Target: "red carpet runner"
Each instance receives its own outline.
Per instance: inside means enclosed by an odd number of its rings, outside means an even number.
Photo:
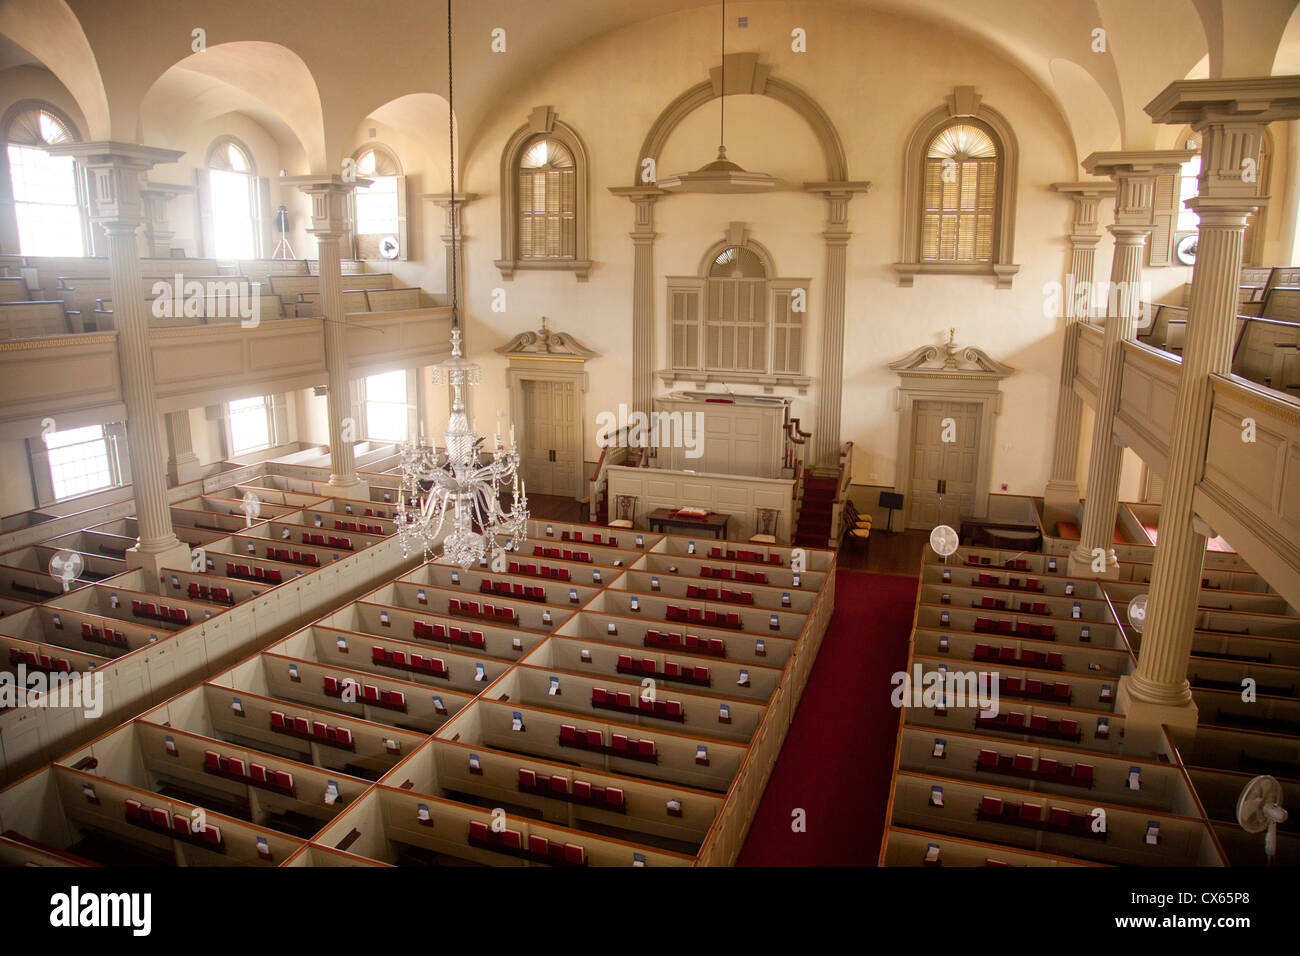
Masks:
[[[891,675],[906,668],[908,639],[914,618],[917,578],[841,570],[837,573],[836,609],[782,749],[757,810],[737,865],[836,866],[875,865],[882,837],[900,711],[891,706]],[[791,832],[793,809],[806,810],[806,833]]]

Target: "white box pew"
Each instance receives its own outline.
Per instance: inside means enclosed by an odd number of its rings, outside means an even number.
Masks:
[[[1267,774],[1286,780],[1300,781],[1300,740],[1297,736],[1214,726],[1199,726],[1194,740],[1178,739],[1179,750],[1187,767],[1200,767],[1241,771],[1252,775]]]
[[[30,641],[115,659],[142,648],[154,640],[162,640],[169,636],[169,631],[84,612],[65,609],[53,609],[45,605],[38,605],[29,612],[22,612],[0,619],[0,633]]]
[[[367,305],[366,311],[375,312],[414,310],[424,307],[422,290],[415,287],[375,289],[366,290],[364,294]]]
[[[26,301],[28,297],[28,291],[25,279],[20,275],[15,276],[0,276],[0,303],[5,303],[17,301]]]
[[[56,645],[0,634],[0,668],[11,674],[16,673],[17,665],[22,664],[29,673],[34,670],[62,673],[85,673],[109,663],[111,659],[101,655],[66,648]]]
[[[211,575],[246,581],[256,584],[264,583],[273,586],[307,574],[311,569],[290,563],[275,561],[232,551],[217,550],[219,544],[214,544],[204,549],[204,561]]]
[[[575,769],[571,764],[474,748],[467,744],[433,739],[381,782],[384,786],[455,800],[468,793],[487,809],[522,807],[541,815],[548,822],[580,830],[592,823],[604,832],[618,829],[620,837],[638,843],[647,836],[680,845],[683,852],[695,853],[724,802],[719,795],[676,785],[669,785],[602,771]],[[668,802],[678,801],[680,814],[667,813]],[[472,769],[469,758],[472,753],[478,757],[478,769]]]
[[[969,587],[940,583],[921,583],[918,601],[929,604],[941,604],[943,594],[949,594],[951,606],[972,609],[988,614],[1020,614],[1039,618],[1045,623],[1055,623],[1059,620],[1074,620],[1086,622],[1113,622],[1110,605],[1104,598],[1026,593],[1021,591],[988,589],[978,586]],[[1079,616],[1073,617],[1073,606],[1078,604]],[[1036,607],[1044,608],[1046,613],[1037,612]]]
[[[100,555],[123,560],[126,550],[134,546],[137,539],[123,536],[80,530],[45,539],[41,544],[59,550],[71,550],[89,554]]]
[[[589,638],[636,649],[675,655],[686,654],[702,656],[711,661],[729,660],[739,664],[754,663],[783,668],[795,651],[796,638],[771,634],[760,636],[728,630],[610,614],[588,609],[572,618],[556,630],[556,634],[579,639]],[[694,649],[684,640],[688,634],[699,638]],[[717,645],[709,641],[722,641],[722,654],[716,652]],[[657,640],[649,631],[655,631],[661,637]],[[679,646],[674,635],[680,635],[682,640]]]
[[[427,735],[222,685],[226,675],[222,675],[142,715],[142,719],[165,723],[207,737],[238,744],[265,753],[284,756],[319,767],[337,770],[362,779],[378,780],[425,740]],[[246,668],[260,668],[255,658]]]
[[[1202,609],[1235,610],[1253,613],[1296,617],[1295,611],[1280,594],[1251,591],[1235,591],[1224,589],[1203,587],[1198,591],[1197,606]],[[1116,608],[1124,608],[1132,598],[1149,592],[1148,583],[1125,581],[1106,581],[1103,588]]]
[[[292,307],[295,317],[317,317],[323,315],[321,300],[322,294],[318,291],[307,291],[298,293],[297,297],[292,303]],[[346,290],[342,292],[343,304],[343,310],[345,314],[358,314],[371,311],[367,301],[367,293],[362,290]]]
[[[239,498],[247,491],[252,491],[264,500],[275,501],[274,497],[264,494],[264,490],[286,492],[301,494],[318,502],[322,500],[320,496],[312,494],[315,482],[311,480],[288,477],[270,473],[239,482],[232,486],[236,492],[227,496]],[[277,501],[282,504],[289,503],[284,501]]]
[[[93,582],[126,571],[125,560],[96,553],[79,552],[83,560],[83,568],[82,577]],[[34,562],[36,567],[48,567],[48,560],[64,548],[43,543],[37,543],[29,549],[35,554]],[[20,552],[11,552],[5,556],[6,561],[13,555]],[[19,566],[27,566],[26,558]]]
[[[201,529],[173,519],[173,528],[178,538],[193,547],[203,546],[225,535],[225,530]],[[127,516],[108,522],[95,525],[87,529],[134,538],[138,537],[138,520],[133,516]]]
[[[1211,589],[1245,592],[1275,593],[1265,579],[1255,572],[1248,570],[1204,568],[1202,572],[1202,590]],[[1120,579],[1125,582],[1149,584],[1153,567],[1151,563],[1131,562],[1120,567]]]
[[[529,706],[564,712],[582,720],[615,719],[631,725],[748,744],[764,714],[764,705],[703,689],[661,686],[656,681],[653,690],[638,680],[621,677],[560,673],[555,670],[519,663],[503,679],[494,683],[489,696],[496,697],[503,691],[509,694],[509,699]]]
[[[1083,867],[1108,865],[1064,856],[1057,856],[890,825],[887,827],[879,865],[888,867],[933,866]]]
[[[382,785],[376,788],[376,806],[361,805],[338,820],[320,842],[346,847],[349,852],[390,853],[393,862],[412,848],[421,856],[433,855],[488,865],[548,865],[549,846],[557,847],[557,862],[564,861],[564,848],[568,844],[574,865],[609,866],[631,866],[639,856],[646,866],[690,866],[693,858],[520,816],[508,816],[500,834],[492,831],[493,816],[489,810]],[[530,847],[547,848],[548,856],[529,857],[527,851]],[[472,844],[473,834],[485,835],[485,839]],[[512,851],[506,844],[518,844],[520,850]]]
[[[1057,575],[1048,576],[1022,571],[976,568],[926,562],[922,567],[921,584],[977,588],[991,594],[1004,595],[1009,598],[1019,595],[1027,597],[1037,594],[1064,597],[1066,588],[1072,586],[1074,596],[1096,599],[1103,597],[1102,586],[1095,580],[1068,578]]]
[[[766,703],[775,691],[784,672],[780,667],[659,650],[629,648],[625,645],[553,635],[524,658],[524,663],[544,668],[548,667],[593,676],[624,675],[632,679],[652,678],[659,689],[709,689],[725,696]]]
[[[396,524],[393,518],[394,508],[385,509],[377,507],[374,501],[361,501],[338,498],[320,498],[315,502],[305,502],[302,509],[309,514],[320,514],[327,517],[331,515],[347,520],[370,521],[381,524],[387,529],[386,533],[391,533],[396,530]]]
[[[93,861],[62,851],[29,842],[18,833],[13,838],[0,836],[0,867],[20,867],[27,866],[50,867],[94,867],[100,865]]]
[[[682,784],[719,793],[726,793],[748,749],[742,744],[627,723],[600,716],[588,716],[534,707],[511,700],[497,700],[503,682],[499,681],[466,710],[473,712],[478,726],[476,734],[463,734],[461,739],[472,745],[574,763],[580,766]],[[437,734],[438,739],[455,739],[469,723],[448,724]],[[699,763],[702,748],[707,764]],[[517,721],[522,729],[512,730]]]
[[[473,695],[442,688],[434,689],[416,682],[357,669],[298,660],[284,655],[263,652],[260,656],[267,688],[270,695],[349,715],[374,722],[428,734],[433,732],[473,699]]]
[[[679,555],[667,555],[651,551],[635,569],[661,574],[675,574],[691,577],[702,577],[732,585],[764,584],[784,589],[797,588],[816,592],[826,581],[828,572],[816,571],[793,572],[790,568],[755,568],[747,563],[729,562]],[[797,572],[799,579],[798,585],[794,580]]]
[[[308,260],[296,259],[251,259],[249,260],[238,260],[233,267],[240,273],[254,277],[288,275],[308,275]]]
[[[900,771],[896,776],[890,824],[897,826],[939,832],[1059,855],[1127,865],[1158,866],[1224,866],[1207,824],[1201,819],[1051,794],[1042,794],[980,782],[957,781],[950,778]],[[1039,825],[1025,825],[1020,814],[1028,807],[1037,808]],[[1145,837],[1150,823],[1159,824],[1159,843],[1148,844]],[[1100,809],[1105,815],[1105,833],[1097,834],[1091,829]],[[932,805],[931,794],[933,786],[943,787],[943,807]],[[1057,826],[1051,822],[1054,811],[1067,816],[1068,822]],[[989,813],[990,802],[996,801],[1001,813]]]
[[[223,607],[232,607],[243,601],[254,599],[274,586],[268,583],[256,583],[205,572],[195,572],[188,569],[164,569],[162,580],[158,583],[156,593],[173,599],[183,596],[191,600]]]
[[[1272,664],[1294,667],[1300,666],[1300,642],[1289,638],[1241,636],[1199,631],[1195,631],[1193,635],[1192,656],[1200,658],[1237,660],[1249,663]]]
[[[279,866],[284,867],[384,867],[392,865],[309,843]]]
[[[1109,713],[1114,712],[1118,679],[1027,667],[1017,662],[978,662],[950,661],[941,656],[932,658],[914,654],[912,660],[913,669],[920,666],[925,674],[946,667],[949,672],[986,675],[991,683],[997,683],[1000,702],[1003,709],[1023,703],[1042,703]]]
[[[325,525],[324,520],[319,527],[309,520],[304,520],[300,512],[293,512],[278,518],[269,520],[263,529],[269,537],[282,541],[353,552],[362,550],[384,540],[384,536],[351,531],[339,531]]]
[[[949,629],[1008,639],[1020,636],[1044,638],[1059,643],[1080,643],[1112,648],[1125,646],[1118,628],[1115,624],[1102,621],[1082,621],[1015,612],[980,609],[953,605],[919,603],[917,611],[916,627]],[[988,630],[978,630],[980,620],[988,620]],[[1052,628],[1049,633],[1032,631],[1036,628]],[[996,629],[1004,622],[1009,623],[1009,630]],[[1016,630],[1022,624],[1029,625],[1029,630]],[[1087,640],[1084,639],[1084,627],[1088,628]],[[943,616],[946,612],[948,616],[946,625]]]
[[[1071,674],[1087,674],[1115,679],[1131,671],[1132,660],[1127,651],[1099,646],[1040,640],[1015,635],[1003,636],[955,632],[942,628],[918,628],[913,632],[912,645],[914,655],[948,661],[950,667],[956,666],[953,662],[971,662],[988,666],[1014,666],[1018,663],[1055,672]]]
[[[0,302],[0,340],[10,340],[68,334],[82,329],[73,329],[66,314],[63,301],[18,301]]]
[[[1260,614],[1246,611],[1233,611],[1214,609],[1198,609],[1194,622],[1194,629],[1201,631],[1231,635],[1241,635],[1273,637],[1300,640],[1300,616]]]
[[[320,294],[321,280],[318,275],[309,275],[305,274],[268,274],[268,280],[273,291],[287,301],[295,301],[303,294]],[[387,273],[348,275],[344,280],[344,292],[354,291],[383,290],[392,288],[393,275]]]
[[[790,610],[805,614],[811,611],[816,599],[816,592],[802,589],[786,589],[724,579],[684,577],[640,570],[631,570],[622,575],[619,580],[611,585],[614,589],[650,594],[655,593],[694,600],[706,600],[770,610]],[[734,599],[749,596],[749,601],[727,599],[728,591]]]
[[[306,840],[370,788],[371,782],[332,770],[327,770],[183,731],[138,720],[132,723],[151,789],[165,783],[201,794],[207,790],[217,791],[227,799],[245,803],[251,823]],[[310,818],[319,824],[313,827],[295,822],[287,825],[280,820],[290,814]],[[336,794],[333,803],[327,803],[325,795],[331,783]]]
[[[357,512],[348,513],[342,507],[328,508],[321,505],[304,509],[294,515],[292,520],[313,527],[322,528],[332,531],[367,534],[378,537],[385,537],[396,533],[397,527],[396,522],[388,519],[371,516],[361,518]]]
[[[427,646],[400,639],[391,639],[318,625],[301,630],[266,647],[267,652],[332,668],[341,668],[423,684],[431,688],[449,688],[473,696],[502,675],[508,666],[507,662],[452,650],[431,651]]]
[[[1187,677],[1193,689],[1228,690],[1241,695],[1247,678],[1254,680],[1254,692],[1261,697],[1269,697],[1297,699],[1297,692],[1300,688],[1300,668],[1284,666],[1225,660],[1218,660],[1192,657],[1188,664]]]
[[[0,563],[0,595],[28,603],[40,603],[63,594],[63,584],[61,579],[55,577],[43,568],[26,568]],[[71,581],[71,589],[87,586],[93,582],[83,579]],[[29,563],[36,563],[34,559],[29,559]]]
[[[1078,747],[1096,752],[1121,753],[1124,747],[1124,717],[1120,714],[1065,707],[1036,701],[1002,699],[999,703],[999,712],[996,718],[981,718],[978,707],[953,707],[941,708],[904,706],[904,720],[912,724],[929,728],[960,731],[991,737],[1065,747]]]
[[[273,866],[296,851],[304,842],[277,832],[184,802],[63,766],[55,766],[54,773],[65,812],[74,826],[101,831],[134,844],[150,847],[161,856],[171,853],[180,865],[245,866]],[[90,786],[96,798],[92,801],[83,788]],[[265,841],[266,855],[259,853],[259,841]]]
[[[665,537],[654,549],[656,553],[676,556],[680,555],[704,558],[716,563],[731,562],[737,566],[755,569],[768,568],[792,568],[792,556],[795,551],[803,552],[806,570],[825,571],[830,569],[834,560],[834,552],[828,549],[807,547],[797,548],[786,546],[751,544],[739,541],[717,541],[708,536],[695,538],[673,534]]]
[[[528,592],[533,593],[533,602],[575,609],[585,604],[599,592],[600,586],[589,586],[570,581],[520,573],[499,573],[473,569],[465,570],[438,560],[423,565],[398,579],[393,590],[398,594],[401,606],[410,607],[413,594],[416,604],[422,606],[427,603],[426,587],[462,591],[469,595],[480,595],[485,601],[493,597],[525,599]],[[622,572],[605,569],[602,578],[607,585],[619,579]],[[507,569],[513,566],[521,569],[530,566],[531,562],[508,562]],[[591,569],[581,565],[572,565],[576,569],[583,569],[590,573]],[[415,586],[415,590],[401,586],[407,584]],[[491,590],[483,591],[485,582]],[[425,601],[419,598],[425,591]],[[509,592],[501,589],[502,584]]]
[[[1244,701],[1240,690],[1214,690],[1194,686],[1191,691],[1200,711],[1198,718],[1200,726],[1215,725],[1246,731],[1300,737],[1300,702],[1293,698],[1261,696],[1251,701]]]
[[[234,553],[257,559],[262,563],[272,561],[306,570],[318,570],[353,554],[351,550],[303,544],[290,540],[282,540],[278,534],[272,537],[266,523],[255,525],[231,537]]]
[[[30,608],[34,606],[33,602],[24,601],[0,596],[0,617],[11,615]]]
[[[1210,821],[1236,823],[1236,805],[1242,791],[1253,778],[1251,774],[1235,771],[1194,768],[1188,772],[1207,817]],[[1300,782],[1280,780],[1283,793],[1283,807],[1300,806]],[[1279,835],[1287,833],[1300,839],[1300,821],[1291,815],[1288,820],[1278,826]],[[1262,841],[1257,834],[1254,839]]]
[[[161,600],[160,596],[146,589],[143,572],[135,571],[61,595],[46,605],[52,610],[75,611],[139,625],[158,632],[174,632],[223,613],[227,608],[220,605],[191,600],[186,596]]]
[[[455,649],[504,661],[518,660],[547,637],[546,633],[431,612],[413,611],[360,601],[348,605],[316,621],[320,625],[386,638],[391,635],[393,639],[426,646],[430,651]],[[386,614],[389,623],[383,623]]]
[[[1269,865],[1288,866],[1300,865],[1300,837],[1291,832],[1284,831],[1277,833],[1277,851],[1274,861],[1269,861],[1265,854],[1263,841],[1259,834],[1247,834],[1237,823],[1217,822],[1212,825],[1229,865],[1243,867],[1264,867]]]
[[[956,571],[957,567],[1010,570],[1015,573],[1026,573],[1040,576],[1052,574],[1066,575],[1066,562],[1058,555],[963,545],[945,562]],[[932,554],[927,553],[926,557],[929,563],[939,563]]]
[[[1182,771],[1173,764],[1128,756],[1091,753],[1035,743],[1011,742],[951,731],[939,736],[932,730],[904,724],[899,737],[898,770],[1011,787],[1106,803],[1148,808],[1188,816],[1200,815]],[[1129,782],[1134,769],[1138,770],[1138,790],[1130,789]],[[943,741],[942,756],[935,756],[937,742]]]
[[[640,595],[622,591],[604,590],[589,602],[583,610],[656,621],[664,625],[661,630],[712,628],[750,635],[767,634],[795,638],[801,634],[809,616],[785,609],[773,611],[726,603],[683,598],[679,599],[656,594]],[[678,609],[679,617],[669,617],[670,606]],[[632,601],[637,601],[637,609],[632,608]]]
[[[539,561],[560,561],[584,564],[594,568],[626,567],[641,556],[637,551],[607,546],[608,537],[603,535],[600,545],[588,541],[570,542],[529,538],[525,539],[518,549],[507,554],[511,560],[528,561],[535,559]],[[623,535],[624,542],[631,541]]]
[[[393,582],[366,594],[359,602],[416,612],[417,616],[431,614],[450,620],[460,620],[467,626],[478,627],[480,623],[543,632],[550,631],[578,609],[572,605],[549,605],[502,594],[483,594],[458,588],[423,587],[408,582]],[[415,628],[407,628],[405,633],[416,636]],[[420,603],[420,591],[424,591],[426,603]]]

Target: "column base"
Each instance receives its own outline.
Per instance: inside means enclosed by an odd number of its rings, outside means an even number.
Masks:
[[[142,569],[156,580],[161,580],[163,570],[189,571],[192,565],[191,550],[189,545],[173,538],[171,543],[166,544],[160,549],[144,550],[139,543],[125,551],[125,562],[128,569]]]
[[[1125,738],[1124,754],[1136,756],[1153,755],[1167,750],[1162,726],[1166,726],[1183,740],[1196,732],[1198,721],[1198,707],[1192,699],[1182,704],[1164,704],[1147,701],[1134,696],[1131,675],[1124,675],[1119,679],[1115,707],[1116,714],[1123,714],[1125,721]]]
[[[1086,548],[1081,544],[1069,553],[1067,567],[1067,574],[1072,577],[1085,577],[1118,580],[1120,576],[1118,560],[1112,547],[1105,549],[1105,570],[1099,571],[1094,568],[1095,556],[1094,549]]]
[[[331,476],[329,482],[321,487],[321,494],[329,497],[365,501],[371,500],[368,482],[359,480],[354,478],[350,483],[344,483],[339,476]]]

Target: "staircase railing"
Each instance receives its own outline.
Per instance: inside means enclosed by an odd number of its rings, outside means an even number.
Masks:
[[[832,534],[829,544],[833,546],[842,540],[844,529],[843,525],[845,506],[852,477],[852,458],[854,445],[853,441],[845,441],[841,447],[835,499],[832,508],[831,530]]]
[[[629,427],[625,426],[614,433],[611,440],[603,446],[598,460],[596,472],[593,477],[589,499],[589,520],[593,523],[597,522],[600,502],[602,498],[607,496],[608,468],[612,465],[621,464],[627,460],[629,452],[627,438]]]

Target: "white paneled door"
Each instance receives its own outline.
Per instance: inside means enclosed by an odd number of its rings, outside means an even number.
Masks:
[[[913,411],[912,458],[907,493],[907,527],[912,528],[931,528],[941,523],[958,528],[961,517],[973,514],[976,502],[980,416],[980,404],[948,401],[915,401]],[[941,507],[939,502],[938,483],[942,479],[946,484]]]

